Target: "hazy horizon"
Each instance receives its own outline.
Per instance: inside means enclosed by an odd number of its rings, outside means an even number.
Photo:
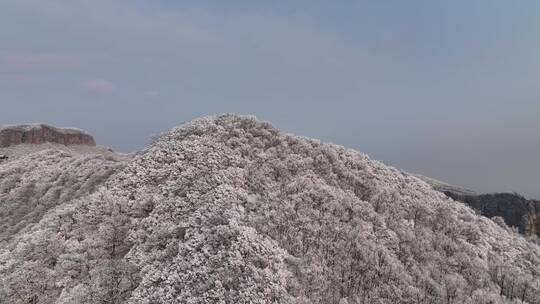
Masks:
[[[0,124],[43,122],[57,126],[82,128],[93,134],[99,143],[123,152],[139,150],[149,142],[151,136],[195,118],[229,112],[256,116],[287,132],[335,143],[367,153],[373,158],[407,171],[421,174],[480,192],[516,192],[531,198],[540,198],[540,97],[540,2],[474,1],[431,2],[418,0],[404,2],[356,1],[335,3],[327,1],[228,1],[226,5],[218,1],[115,1],[7,0],[0,4]]]

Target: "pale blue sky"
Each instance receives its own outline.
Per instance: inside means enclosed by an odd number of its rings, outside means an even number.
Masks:
[[[84,128],[95,135],[99,143],[124,151],[138,150],[145,145],[151,135],[197,117],[226,112],[253,114],[286,131],[338,143],[367,153],[374,158],[408,171],[420,173],[479,191],[518,191],[530,197],[540,197],[540,1],[471,0],[437,1],[316,1],[248,1],[6,0],[0,2],[0,123],[39,122]]]

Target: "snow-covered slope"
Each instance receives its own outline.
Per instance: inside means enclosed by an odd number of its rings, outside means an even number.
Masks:
[[[47,212],[39,223],[21,231],[0,249],[0,300],[10,303],[380,303],[540,303],[540,251],[537,245],[475,213],[463,204],[451,200],[418,178],[369,159],[366,155],[334,145],[281,133],[269,125],[250,117],[223,115],[195,120],[163,134],[142,154],[137,156],[93,193],[61,204]]]

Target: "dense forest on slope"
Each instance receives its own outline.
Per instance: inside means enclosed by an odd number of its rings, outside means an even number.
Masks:
[[[117,159],[99,154],[78,154],[49,149],[29,154],[11,162],[6,162],[0,169],[0,245],[24,227],[39,222],[44,214],[55,207],[79,197],[87,195],[92,192],[107,179],[110,175],[121,167],[122,163]]]
[[[540,248],[506,227],[477,214],[463,203],[455,202],[417,178],[343,147],[281,133],[270,125],[250,117],[223,115],[195,120],[162,134],[145,151],[114,171],[97,189],[86,187],[76,168],[67,167],[74,175],[65,177],[78,189],[88,189],[89,195],[74,192],[61,202],[53,195],[39,220],[19,229],[0,247],[0,300],[9,303],[403,303],[540,303]],[[2,191],[3,199],[13,205],[27,203],[16,186]],[[26,180],[52,181],[52,185],[60,185],[54,171],[35,170]],[[0,172],[17,169],[9,162],[0,164]],[[9,184],[10,174],[0,174],[0,184]],[[19,161],[29,163],[40,157],[30,156]],[[53,156],[54,152],[40,152],[60,160],[62,155]],[[30,209],[17,208],[22,214]]]

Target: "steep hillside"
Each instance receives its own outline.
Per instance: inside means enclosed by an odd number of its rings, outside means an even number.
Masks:
[[[478,216],[462,203],[455,202],[417,178],[370,159],[366,155],[334,145],[281,133],[268,124],[249,117],[223,115],[195,120],[165,133],[94,193],[58,205],[46,213],[39,223],[21,231],[0,249],[0,299],[10,303],[412,303],[540,303],[540,248],[522,237],[482,216]]]

